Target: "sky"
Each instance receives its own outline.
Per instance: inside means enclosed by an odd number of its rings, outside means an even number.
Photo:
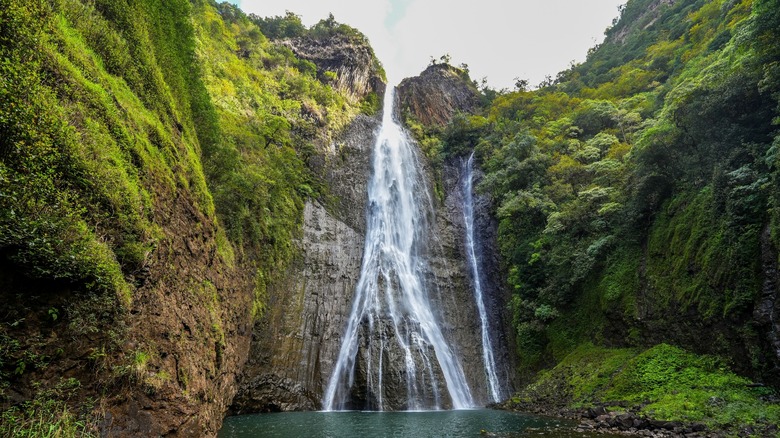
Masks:
[[[584,62],[588,49],[603,41],[604,31],[619,14],[618,7],[626,0],[233,0],[243,11],[263,16],[277,16],[289,11],[300,15],[305,25],[312,25],[332,13],[338,22],[346,23],[367,35],[378,57],[384,66],[391,84],[397,84],[403,78],[418,75],[434,59],[449,53],[453,65],[467,64],[472,78],[479,81],[485,76],[490,87],[513,89],[516,78],[525,79],[533,86],[543,81],[546,75],[555,77],[558,72],[567,69],[572,62]]]

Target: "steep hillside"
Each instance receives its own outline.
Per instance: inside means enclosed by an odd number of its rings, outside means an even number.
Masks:
[[[621,17],[607,33],[606,42],[590,51],[587,62],[560,73],[555,81],[532,91],[522,89],[498,95],[481,115],[457,117],[436,136],[441,142],[439,157],[462,156],[475,150],[486,174],[480,188],[496,198],[495,213],[500,222],[498,239],[513,295],[512,306],[521,371],[529,381],[538,370],[557,364],[578,347],[592,342],[607,347],[647,348],[665,341],[696,353],[720,356],[731,368],[763,385],[780,386],[778,247],[780,243],[778,223],[778,55],[776,39],[780,25],[777,1],[629,0]],[[767,421],[765,416],[734,421]]]
[[[341,73],[320,71],[315,64],[295,56],[287,46],[267,40],[256,20],[229,5],[204,1],[29,1],[1,0],[0,9],[0,283],[0,403],[3,410],[0,435],[39,434],[51,424],[68,434],[213,436],[236,390],[236,376],[247,359],[253,322],[265,311],[268,284],[293,260],[293,239],[301,234],[305,199],[317,197],[334,204],[323,182],[322,165],[331,155],[330,142],[359,112],[375,112],[378,88],[363,89],[363,96],[333,86]],[[311,41],[357,31],[334,22],[325,22],[304,31]]]

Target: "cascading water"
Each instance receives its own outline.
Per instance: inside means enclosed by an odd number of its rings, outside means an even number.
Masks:
[[[366,237],[361,273],[354,296],[352,309],[343,338],[338,358],[324,395],[323,406],[324,410],[365,409],[438,409],[446,405],[447,394],[454,409],[471,408],[474,403],[459,360],[447,343],[431,306],[423,277],[426,270],[425,247],[428,219],[417,197],[428,193],[428,187],[419,171],[420,165],[413,145],[401,126],[394,119],[394,91],[390,86],[385,94],[383,121],[373,151],[373,175],[368,188],[369,202]],[[441,376],[446,386],[446,394],[441,384]],[[400,403],[398,392],[405,392]]]
[[[500,402],[502,397],[496,369],[496,363],[492,343],[489,335],[488,320],[482,287],[481,274],[475,248],[473,190],[473,165],[474,153],[464,163],[463,174],[463,210],[466,233],[466,249],[468,262],[473,278],[475,298],[481,323],[482,354],[490,396],[494,402]]]

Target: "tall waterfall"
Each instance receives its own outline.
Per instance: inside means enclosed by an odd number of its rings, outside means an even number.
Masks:
[[[427,205],[418,198],[429,194],[414,147],[404,130],[394,119],[394,90],[390,86],[385,94],[383,121],[373,151],[373,174],[369,184],[366,238],[360,277],[355,291],[351,312],[343,338],[338,358],[324,395],[323,406],[324,410],[365,409],[437,409],[448,406],[458,409],[471,407],[474,403],[460,361],[446,341],[430,303],[423,276],[427,268],[425,243],[428,230]]]
[[[482,354],[490,396],[494,402],[501,402],[501,392],[496,369],[496,363],[492,343],[490,338],[487,314],[483,295],[481,273],[475,248],[473,190],[473,165],[474,153],[464,162],[463,177],[463,212],[466,231],[466,249],[469,266],[473,277],[475,298],[481,323]]]

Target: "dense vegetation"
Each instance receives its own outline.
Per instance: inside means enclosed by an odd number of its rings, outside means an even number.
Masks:
[[[248,16],[231,4],[195,3],[195,34],[200,44],[197,50],[205,86],[212,98],[218,131],[211,134],[215,141],[203,146],[204,169],[218,214],[227,231],[228,238],[245,257],[255,258],[259,266],[257,282],[257,305],[262,306],[265,287],[275,273],[281,273],[293,255],[292,240],[300,230],[303,204],[308,197],[323,196],[324,187],[306,163],[318,152],[314,144],[323,144],[360,111],[359,102],[354,102],[325,83],[318,80],[318,69],[312,62],[296,58],[288,47],[272,43],[261,30],[264,19]],[[322,28],[357,36],[357,31],[347,26],[324,20],[310,30],[298,28],[297,33],[322,37]],[[281,20],[300,24],[300,19],[292,14]]]
[[[768,1],[677,1],[672,5],[652,0],[637,0],[627,3],[621,19],[607,32],[607,42],[592,50],[587,61],[559,74],[555,81],[531,92],[523,88],[497,96],[482,115],[460,117],[445,130],[443,153],[456,154],[475,148],[487,173],[481,187],[495,196],[500,223],[499,244],[508,266],[519,352],[524,368],[530,370],[560,359],[586,339],[634,346],[670,338],[692,348],[736,358],[745,353],[751,362],[734,364],[757,378],[774,379],[756,325],[749,322],[763,285],[762,251],[775,251],[780,241],[778,191],[777,90],[777,3]],[[716,342],[688,339],[707,332],[685,335],[684,320],[692,317],[703,322],[730,321],[727,329],[712,328]]]
[[[699,354],[714,354],[741,374],[775,387],[780,383],[777,358],[771,340],[775,329],[764,315],[772,306],[772,278],[777,266],[780,243],[780,138],[777,125],[780,121],[780,53],[777,42],[780,25],[780,4],[772,0],[631,0],[606,34],[606,42],[590,51],[587,60],[530,90],[522,79],[514,92],[483,90],[488,103],[479,115],[460,115],[442,129],[409,124],[427,154],[437,161],[476,152],[485,174],[479,189],[493,195],[499,226],[498,243],[506,265],[521,374],[529,382],[537,371],[554,366],[585,369],[587,376],[556,375],[575,393],[569,400],[576,405],[620,400],[667,419],[684,415],[719,426],[778,420],[778,410],[766,410],[757,393],[739,388],[749,382],[721,372],[707,357],[658,346],[632,359],[641,350],[669,342]],[[643,386],[630,371],[641,358],[661,359],[668,356],[713,372],[685,382],[659,375],[653,385]],[[604,350],[610,370],[592,375],[593,367],[583,367],[591,343],[632,350]],[[717,407],[703,414],[702,397],[722,391],[743,407]]]
[[[551,403],[556,407],[589,407],[597,404],[605,407],[610,411],[625,412],[629,410],[641,416],[648,416],[656,420],[703,424],[715,430],[725,430],[732,434],[742,432],[747,426],[756,434],[768,437],[777,432],[771,428],[780,421],[780,405],[773,403],[773,392],[770,388],[750,386],[750,380],[735,374],[717,357],[696,355],[667,344],[660,344],[644,351],[633,349],[609,349],[586,343],[579,346],[552,369],[541,373],[535,382],[522,390],[507,403],[520,410]]]
[[[631,0],[585,63],[573,66],[533,91],[521,80],[513,93],[483,89],[486,108],[480,115],[461,115],[443,129],[410,124],[434,164],[475,150],[486,174],[480,188],[494,196],[499,222],[499,246],[507,266],[518,351],[524,376],[559,363],[536,384],[542,393],[549,382],[564,378],[572,404],[617,401],[637,404],[663,418],[705,421],[714,426],[778,421],[778,409],[757,400],[771,391],[744,387],[749,381],[726,370],[727,365],[752,378],[778,385],[777,363],[765,341],[768,328],[754,318],[768,264],[777,267],[780,242],[780,0]],[[93,403],[78,392],[87,382],[62,376],[46,382],[37,379],[66,354],[56,337],[44,338],[43,329],[66,324],[71,337],[100,336],[106,341],[81,358],[100,379],[141,381],[147,391],[157,390],[166,376],[146,372],[151,354],[123,347],[126,318],[150,257],[171,232],[172,200],[180,200],[217,229],[218,263],[254,276],[254,315],[262,313],[266,286],[291,260],[306,198],[328,196],[312,161],[324,145],[358,113],[377,110],[376,94],[358,102],[333,87],[334,74],[298,57],[275,39],[344,37],[358,44],[368,44],[358,31],[328,18],[308,30],[294,14],[267,18],[246,15],[234,6],[209,0],[0,0],[0,285],[4,294],[0,332],[0,435],[77,435],[93,429],[87,418]],[[26,386],[28,400],[10,407],[10,383]],[[14,281],[20,276],[38,288],[36,297],[24,297]],[[214,311],[208,325],[225,342],[219,312]],[[714,396],[724,399],[717,412],[702,410],[703,402]],[[213,285],[202,284],[190,292],[213,294]],[[582,375],[583,363],[600,371]],[[681,345],[697,355],[662,343]]]
[[[70,412],[66,401],[72,398],[86,407],[77,378],[45,383],[34,381],[67,353],[56,341],[35,333],[35,324],[50,328],[64,321],[73,336],[104,334],[109,343],[94,348],[89,358],[97,374],[108,369],[112,377],[145,380],[144,386],[153,392],[165,375],[144,372],[151,357],[147,351],[126,351],[122,330],[149,258],[171,230],[175,205],[193,204],[205,221],[216,225],[220,264],[254,273],[256,316],[263,310],[265,285],[293,258],[292,241],[299,231],[304,200],[325,194],[319,178],[309,167],[309,159],[360,110],[362,105],[331,86],[312,63],[295,57],[290,49],[270,41],[258,25],[262,19],[248,17],[234,6],[206,0],[92,0],[0,0],[0,283],[5,291],[0,335],[0,404],[7,408],[10,384],[28,387],[37,396],[4,412],[0,435],[75,434],[89,429],[78,413]],[[330,19],[305,32],[314,38],[323,33],[344,33],[367,44],[360,33]],[[22,293],[13,279],[21,275],[33,286],[35,297],[11,296],[12,290]],[[215,297],[209,326],[224,338]],[[215,295],[205,284],[190,292]]]

